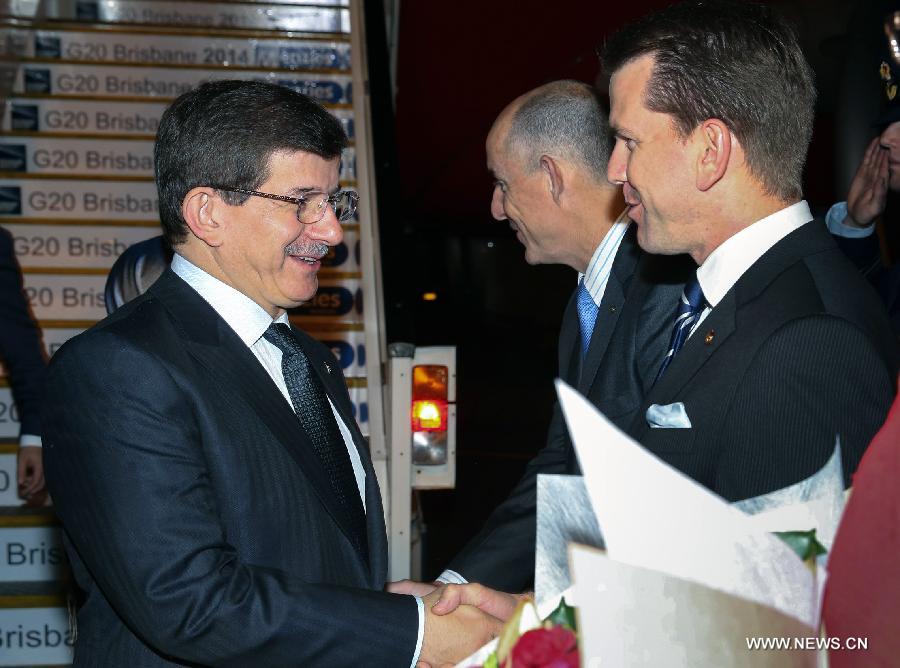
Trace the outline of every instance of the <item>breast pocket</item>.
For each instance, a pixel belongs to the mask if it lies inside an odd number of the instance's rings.
[[[599,410],[609,419],[618,418],[631,414],[639,409],[641,402],[639,397],[630,394],[628,395],[619,395],[602,399],[596,404]]]
[[[650,451],[659,454],[688,454],[694,452],[696,432],[696,428],[670,428],[660,427],[646,430],[645,437],[641,439],[641,443]]]

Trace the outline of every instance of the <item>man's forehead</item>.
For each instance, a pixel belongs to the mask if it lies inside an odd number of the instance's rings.
[[[498,164],[504,160],[506,151],[506,138],[507,132],[505,128],[500,125],[498,120],[492,127],[488,135],[486,142],[486,159],[488,169],[495,174],[499,168]]]
[[[654,55],[647,54],[633,59],[626,62],[613,73],[610,80],[610,127],[613,132],[622,132],[629,129],[623,125],[628,121],[623,116],[644,107],[644,95],[647,84],[652,74],[655,63]]]
[[[339,171],[340,157],[324,158],[313,153],[300,150],[280,150],[272,153],[269,158],[268,165],[268,180],[281,182],[296,191],[313,190],[331,191],[337,187],[339,180]]]

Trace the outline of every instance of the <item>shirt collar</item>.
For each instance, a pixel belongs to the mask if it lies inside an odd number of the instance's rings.
[[[780,240],[813,219],[807,201],[801,200],[750,225],[728,239],[712,252],[697,270],[697,278],[703,291],[704,296],[711,307],[715,307],[746,271],[764,254]]]
[[[627,218],[627,209],[621,213],[594,252],[584,274],[580,273],[578,277],[579,282],[583,280],[586,288],[597,306],[601,303],[612,267],[613,261],[623,238],[631,221]]]
[[[201,296],[235,332],[248,348],[255,344],[273,321],[269,314],[254,301],[239,291],[209,274],[180,255],[175,252],[171,265],[173,272],[181,278]],[[274,321],[288,324],[288,317],[285,312]]]

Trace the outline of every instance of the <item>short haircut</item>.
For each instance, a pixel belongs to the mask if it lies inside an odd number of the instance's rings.
[[[789,202],[802,197],[802,174],[812,133],[816,94],[813,73],[803,55],[793,30],[768,7],[749,2],[720,0],[689,0],[643,17],[610,37],[601,54],[604,71],[610,75],[627,63],[646,54],[654,57],[655,65],[647,85],[645,102],[646,108],[672,116],[679,136],[686,137],[702,122],[713,117],[722,120],[734,134],[744,149],[749,170],[769,194]]]
[[[547,84],[537,89],[514,111],[506,140],[508,146],[515,147],[523,157],[529,172],[537,169],[542,155],[556,155],[576,161],[589,169],[595,179],[605,181],[610,149],[608,118],[602,109],[593,88],[584,83],[568,80],[561,80]]]
[[[278,151],[303,151],[328,159],[339,157],[348,140],[339,121],[313,100],[302,94],[281,86],[253,81],[225,80],[205,83],[177,98],[162,116],[154,149],[155,171],[162,227],[165,238],[173,247],[187,239],[188,229],[182,215],[182,202],[187,193],[195,187],[216,186],[256,190],[267,180],[270,157]],[[219,191],[224,200],[231,205],[242,204],[249,195]]]

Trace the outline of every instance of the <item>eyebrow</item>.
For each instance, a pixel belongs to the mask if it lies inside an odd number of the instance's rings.
[[[324,191],[320,188],[311,186],[297,187],[290,189],[287,194],[288,196],[301,198],[301,197],[312,192],[325,192],[329,195],[333,195],[340,192],[341,186],[339,184],[329,191]]]

